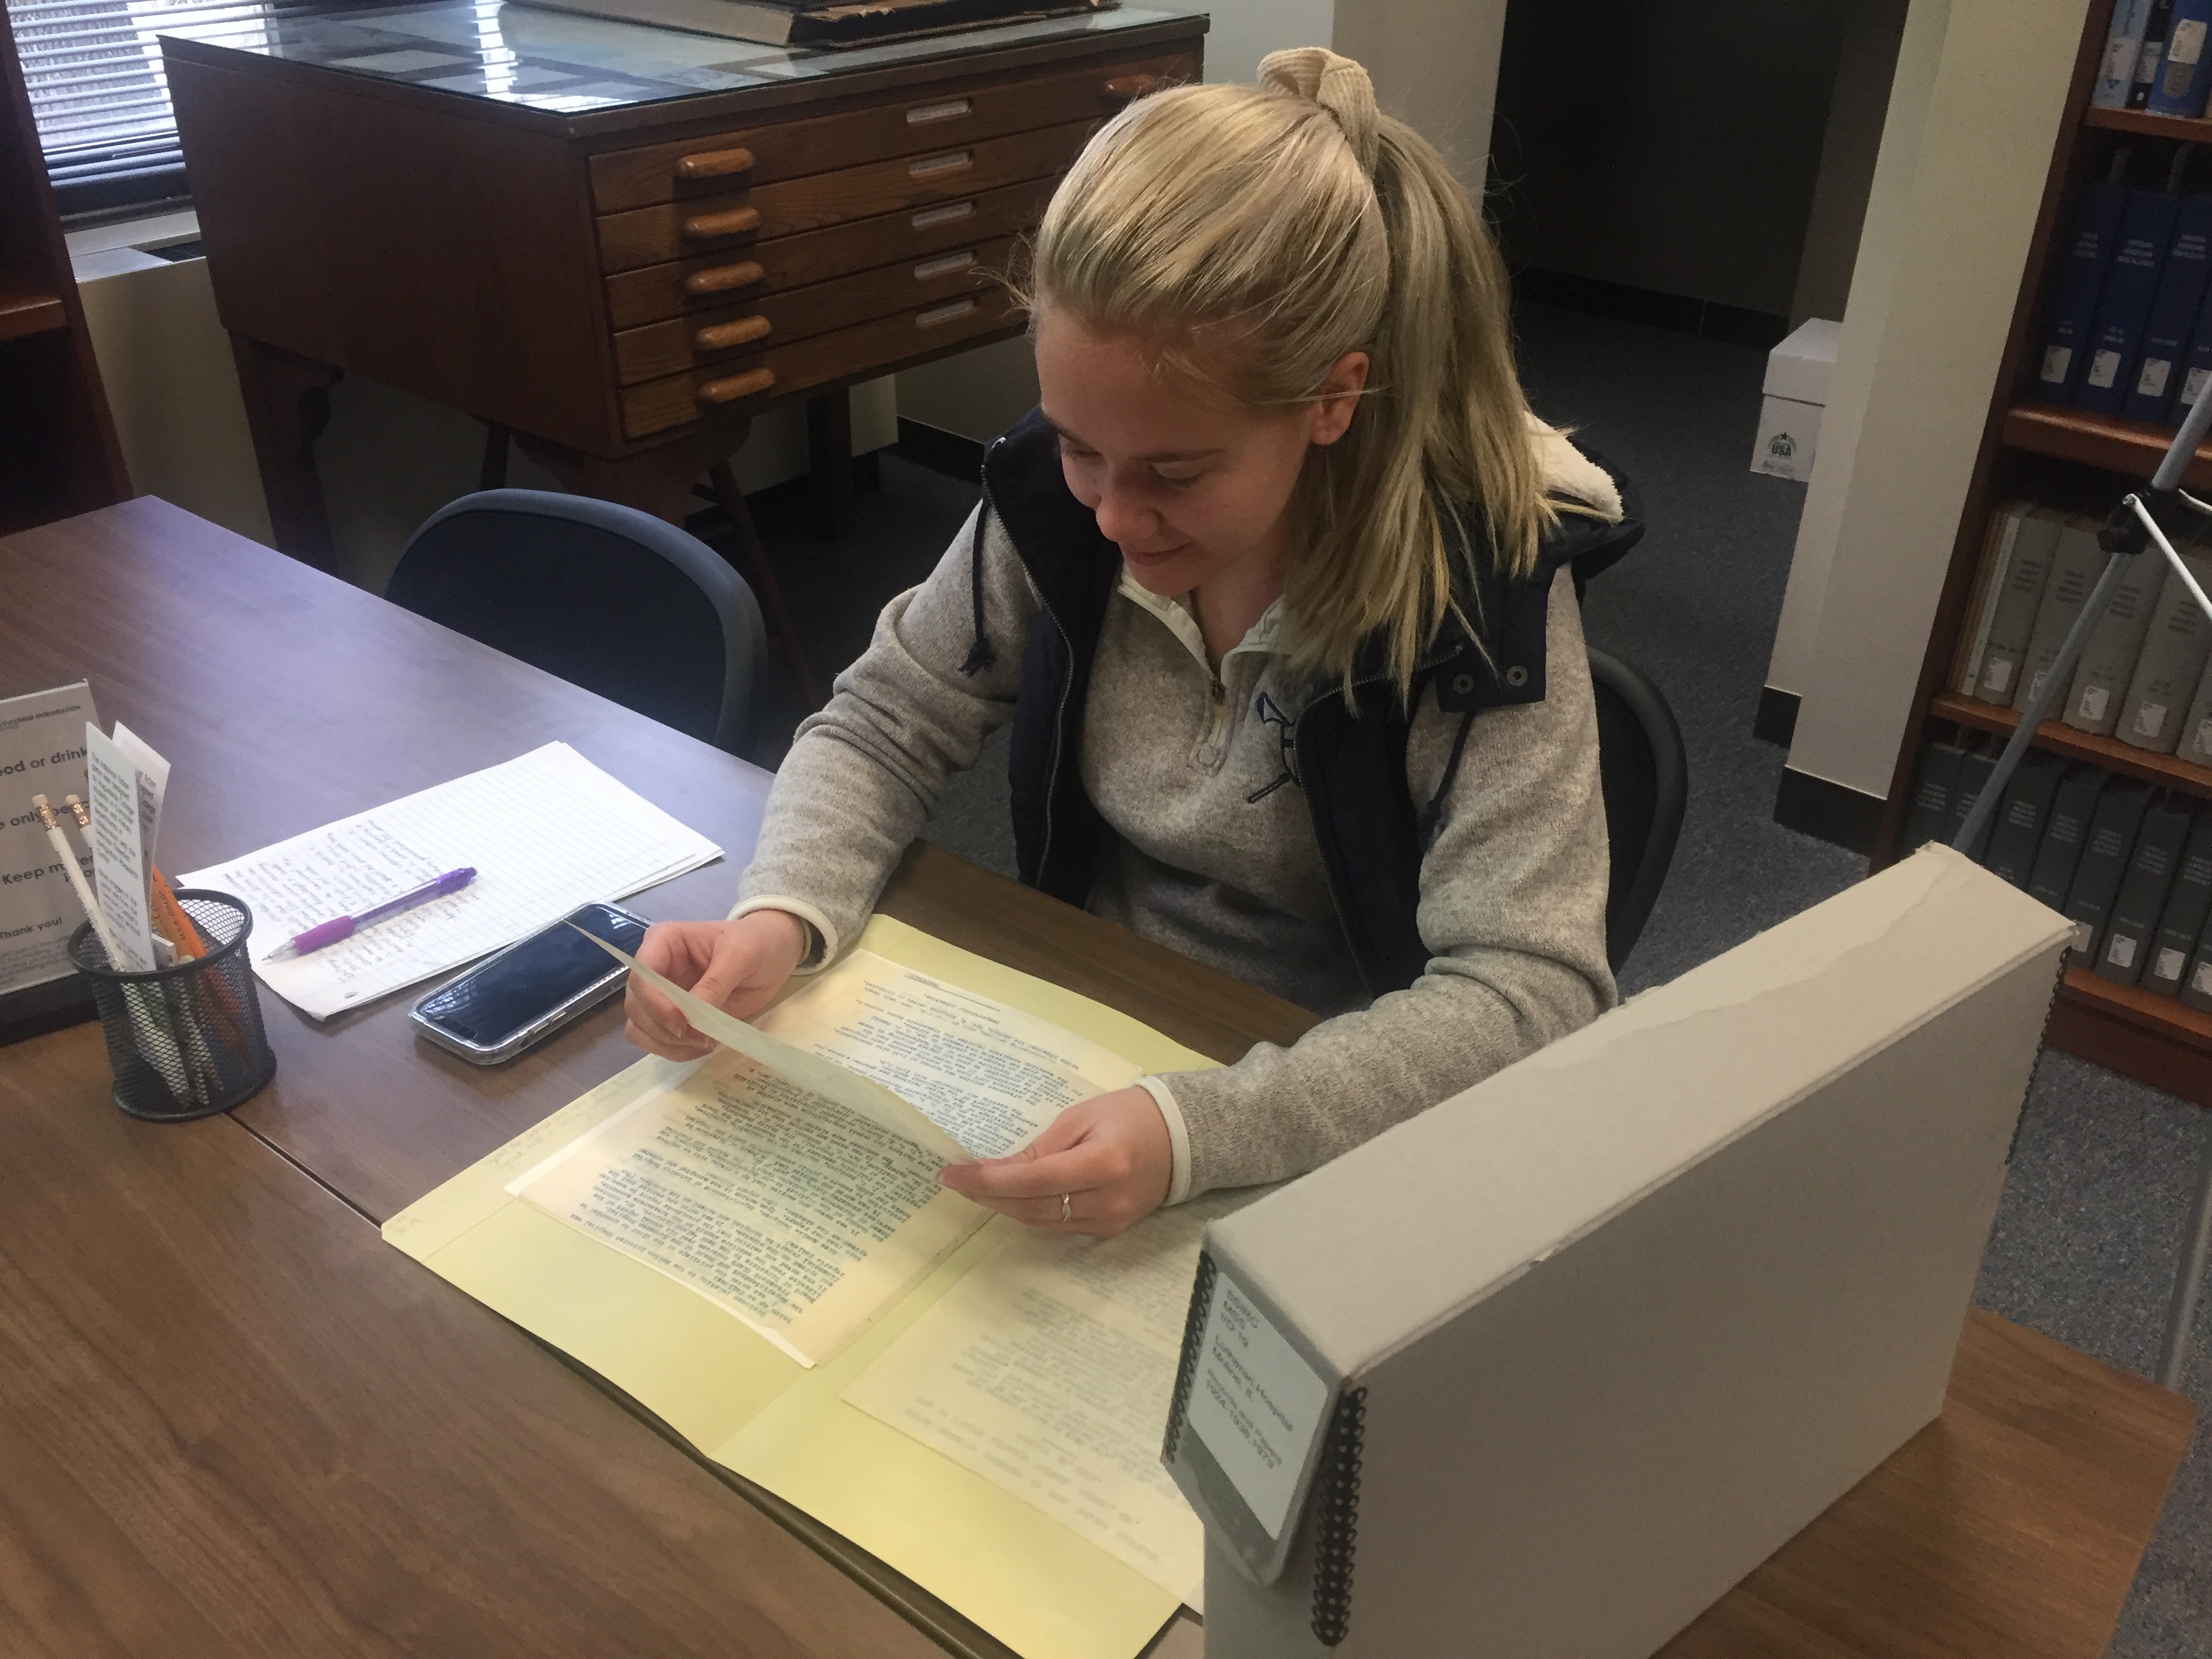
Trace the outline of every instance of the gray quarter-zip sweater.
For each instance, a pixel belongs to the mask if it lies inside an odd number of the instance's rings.
[[[1125,571],[1097,643],[1080,745],[1085,791],[1115,835],[1087,908],[1140,934],[1328,1016],[1291,1047],[1260,1043],[1233,1066],[1144,1079],[1167,1125],[1175,1155],[1170,1202],[1218,1187],[1268,1182],[1304,1172],[1594,1018],[1615,995],[1604,951],[1607,854],[1594,705],[1571,576],[1555,577],[1549,607],[1545,699],[1478,714],[1421,869],[1418,922],[1431,960],[1414,985],[1369,1001],[1339,925],[1290,748],[1292,721],[1316,688],[1278,654],[1273,609],[1213,669],[1186,604],[1150,594]],[[969,564],[972,518],[929,579],[885,607],[868,650],[837,679],[830,704],[801,725],[775,783],[734,915],[774,907],[803,917],[823,936],[824,960],[855,937],[950,773],[972,764],[990,732],[1008,720],[1039,599],[995,519],[982,539],[983,616],[997,659],[972,676],[961,672],[974,635]],[[1460,718],[1442,713],[1429,693],[1412,720],[1405,762],[1412,798],[1425,803],[1440,786]],[[1533,433],[1553,489],[1617,520],[1621,507],[1609,479],[1555,434]]]

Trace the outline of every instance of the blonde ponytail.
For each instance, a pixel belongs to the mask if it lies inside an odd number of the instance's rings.
[[[1031,304],[1061,307],[1097,331],[1136,334],[1171,368],[1250,409],[1310,404],[1345,352],[1368,352],[1370,386],[1343,439],[1310,453],[1292,505],[1293,545],[1284,597],[1289,648],[1302,665],[1349,681],[1362,642],[1380,634],[1387,671],[1402,691],[1452,604],[1451,545],[1488,546],[1498,574],[1527,575],[1556,514],[1544,495],[1511,352],[1506,271],[1476,210],[1436,150],[1408,126],[1377,111],[1370,79],[1358,64],[1317,47],[1273,53],[1261,64],[1261,85],[1172,88],[1135,103],[1095,136],[1054,195],[1036,238]],[[1447,525],[1461,510],[1481,522]]]

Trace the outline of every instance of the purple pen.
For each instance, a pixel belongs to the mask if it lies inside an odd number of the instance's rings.
[[[417,888],[356,915],[339,916],[294,936],[289,943],[295,954],[304,955],[342,941],[368,926],[467,886],[477,873],[473,866],[453,870]]]

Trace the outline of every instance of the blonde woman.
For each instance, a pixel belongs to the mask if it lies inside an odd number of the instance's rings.
[[[1359,65],[1315,48],[1270,56],[1257,87],[1176,88],[1138,102],[1097,135],[1054,196],[1035,241],[1030,301],[1042,405],[988,450],[983,502],[929,580],[886,606],[871,645],[794,738],[731,920],[654,927],[642,958],[741,1017],[852,940],[947,778],[1007,721],[1019,872],[1029,883],[1328,1017],[1288,1049],[1263,1043],[1226,1068],[1164,1076],[1072,1106],[1022,1155],[947,1168],[944,1183],[1031,1225],[1102,1236],[1207,1188],[1272,1182],[1310,1170],[1594,1018],[1615,995],[1604,949],[1607,852],[1593,702],[1571,571],[1616,557],[1636,536],[1613,478],[1528,413],[1511,362],[1504,269],[1471,204],[1430,145],[1376,108]],[[709,1048],[665,1000],[634,981],[628,1006],[633,1040],[678,1059]]]

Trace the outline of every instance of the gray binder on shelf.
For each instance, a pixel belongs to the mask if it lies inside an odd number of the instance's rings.
[[[1167,1432],[1166,1463],[1206,1526],[1206,1644],[1208,1659],[1374,1658],[1449,1653],[1468,1659],[1644,1659],[1937,1414],[2003,1178],[2005,1160],[2069,935],[2061,917],[1948,848],[1929,848],[1209,1227]]]

